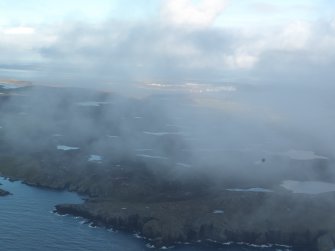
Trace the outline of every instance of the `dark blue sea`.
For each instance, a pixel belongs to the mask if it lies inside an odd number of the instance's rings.
[[[83,199],[76,194],[64,191],[56,191],[32,187],[25,185],[18,181],[13,182],[0,178],[1,187],[13,194],[5,197],[0,197],[0,250],[41,251],[53,250],[72,251],[86,250],[91,251],[124,251],[157,250],[148,248],[145,240],[135,238],[132,234],[114,231],[103,228],[93,228],[81,218],[77,218],[70,216],[60,216],[52,212],[56,204],[65,203],[80,203]],[[181,251],[191,251],[224,250],[228,251],[257,250],[285,250],[285,248],[280,249],[276,248],[255,248],[244,246],[223,246],[215,244],[205,243],[194,245],[179,245],[170,250]]]

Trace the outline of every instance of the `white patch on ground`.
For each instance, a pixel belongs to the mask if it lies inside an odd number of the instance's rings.
[[[324,182],[318,181],[301,181],[285,180],[281,185],[281,186],[290,191],[294,193],[313,194],[319,194],[329,192],[334,192],[335,190],[335,184],[331,183]]]
[[[62,137],[64,135],[60,134],[54,134],[51,136],[56,137]]]
[[[92,156],[91,154],[88,160],[88,161],[93,162],[101,162],[102,161],[102,157],[100,155],[96,155],[92,154]]]
[[[132,235],[134,236],[134,237],[138,239],[144,239],[146,238],[137,233],[136,233]]]
[[[155,248],[155,246],[151,244],[147,243],[146,246],[147,248],[151,249]]]
[[[152,89],[169,91],[178,92],[202,93],[207,93],[228,92],[233,92],[237,91],[236,87],[231,85],[219,86],[210,84],[200,83],[193,83],[175,84],[153,83],[147,83],[143,85],[146,88]]]
[[[140,157],[154,159],[159,159],[166,160],[169,158],[161,156],[156,156],[144,154],[136,154],[137,157]]]
[[[102,105],[110,104],[113,102],[106,102],[92,101],[88,101],[86,102],[78,102],[75,104],[79,106],[90,107],[98,107]]]
[[[234,192],[273,192],[273,191],[268,189],[262,188],[255,188],[243,189],[236,188],[232,189],[226,189],[226,190]]]
[[[174,132],[157,132],[143,131],[144,134],[155,136],[159,136],[170,135],[179,135],[182,133]]]
[[[2,82],[0,83],[0,87],[1,87],[6,90],[15,89],[17,89],[23,87],[22,85],[11,84]]]
[[[142,117],[136,116],[135,115],[134,119],[142,119]]]
[[[177,166],[190,168],[191,167],[193,166],[190,164],[179,162],[175,164],[177,165]]]
[[[153,151],[153,149],[147,148],[138,148],[140,149],[135,149],[135,151],[139,152],[152,151]]]
[[[62,145],[58,145],[57,148],[57,150],[62,150],[66,151],[73,150],[78,150],[81,148],[77,147],[73,147]]]
[[[109,138],[119,138],[119,136],[115,135],[108,135]]]
[[[159,249],[165,250],[170,249],[172,249],[176,246],[172,246],[166,247],[168,246],[163,246]]]
[[[327,157],[319,155],[316,155],[313,151],[295,150],[288,150],[290,151],[280,154],[295,160],[305,160],[322,159],[328,159]]]
[[[215,210],[214,209],[213,214],[222,214],[225,212],[222,210]]]

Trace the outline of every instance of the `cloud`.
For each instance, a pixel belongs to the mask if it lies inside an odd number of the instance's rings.
[[[20,26],[18,27],[14,27],[8,28],[3,30],[3,33],[9,35],[30,35],[35,33],[35,29],[31,27],[28,27]]]
[[[165,0],[161,10],[162,18],[168,22],[174,25],[181,25],[200,26],[204,27],[212,25],[218,16],[219,17],[221,15],[227,4],[227,1],[223,0],[201,0],[196,2],[191,0]]]
[[[187,82],[191,80],[211,82],[219,82],[226,79],[255,79],[267,81],[272,74],[285,81],[289,78],[295,79],[299,76],[323,74],[320,78],[331,79],[330,73],[322,69],[329,69],[334,65],[335,55],[335,36],[334,21],[296,21],[281,25],[262,27],[258,29],[240,28],[232,29],[211,26],[216,18],[221,15],[226,5],[226,1],[205,1],[171,0],[162,2],[160,16],[150,20],[134,22],[111,20],[94,24],[82,22],[67,22],[40,27],[7,27],[0,29],[3,37],[0,43],[0,65],[21,65],[38,63],[45,78],[57,79],[61,82],[77,83],[108,82]],[[303,78],[309,81],[316,78]]]
[[[273,3],[259,2],[254,2],[249,5],[249,8],[253,11],[255,11],[259,13],[271,14],[275,14],[282,11],[284,9],[279,6]]]
[[[59,78],[59,82],[77,82],[83,84],[87,82],[123,82],[151,81],[180,82],[192,80],[202,80],[216,82],[227,77],[240,78],[267,78],[273,74],[280,74],[282,79],[286,79],[308,69],[309,74],[313,72],[317,75],[322,68],[327,69],[333,64],[335,57],[335,32],[330,22],[293,22],[286,25],[272,29],[261,29],[256,31],[232,30],[210,27],[182,25],[168,25],[164,22],[151,22],[129,23],[112,20],[107,22],[98,24],[78,23],[68,23],[48,29],[36,29],[35,34],[26,34],[18,40],[14,34],[6,34],[5,40],[0,43],[0,48],[3,52],[2,64],[14,58],[38,59],[41,64],[42,70],[47,77]],[[10,44],[17,44],[16,48],[11,48]],[[55,31],[49,34],[49,30]],[[325,78],[331,76],[321,76]]]

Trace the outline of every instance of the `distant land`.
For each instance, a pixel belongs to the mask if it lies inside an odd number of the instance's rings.
[[[150,97],[146,99],[131,99],[114,94],[84,89],[34,86],[30,82],[10,80],[0,80],[0,91],[7,95],[0,95],[0,172],[2,176],[15,180],[20,180],[29,185],[53,189],[74,191],[89,196],[83,204],[62,204],[54,206],[58,214],[68,214],[85,217],[96,225],[110,227],[137,233],[147,239],[154,247],[172,246],[176,243],[210,241],[225,244],[233,243],[261,247],[273,247],[304,250],[332,251],[335,247],[335,191],[325,176],[320,175],[318,183],[310,183],[308,172],[315,173],[315,168],[324,167],[329,160],[325,156],[307,152],[290,151],[286,154],[277,154],[273,158],[277,160],[292,163],[297,167],[296,172],[282,172],[263,180],[251,171],[242,178],[229,176],[224,172],[212,177],[208,167],[190,163],[191,156],[186,155],[192,150],[183,137],[187,133],[175,129],[171,121],[157,108],[156,97]],[[258,170],[270,160],[263,158],[251,168]],[[310,193],[300,187],[310,185],[319,186]],[[0,195],[6,195],[6,191],[0,190]],[[328,172],[322,169],[319,173],[323,174]]]

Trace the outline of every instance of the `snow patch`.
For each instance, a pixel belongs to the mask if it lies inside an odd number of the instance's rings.
[[[295,160],[305,160],[322,159],[328,159],[327,157],[315,154],[313,151],[295,150],[290,150],[287,152],[281,154]]]
[[[0,88],[7,90],[22,88],[24,86],[19,85],[6,83],[2,82],[0,82]]]
[[[57,148],[57,150],[62,150],[67,151],[74,150],[78,150],[81,148],[77,147],[72,147],[64,145],[58,145]]]
[[[193,166],[190,164],[179,162],[175,164],[177,165],[177,166],[189,168]]]
[[[285,180],[281,185],[281,186],[290,191],[294,193],[311,194],[319,194],[329,192],[334,192],[335,190],[335,184],[331,183],[324,182],[318,181],[301,181]]]
[[[109,138],[119,138],[119,136],[115,135],[108,135]]]
[[[92,156],[91,154],[88,160],[88,161],[93,162],[98,162],[102,161],[102,156],[98,155],[96,155],[92,154]]]
[[[148,135],[157,136],[172,135],[180,135],[180,133],[176,132],[155,132],[147,131],[143,131],[144,134]]]
[[[264,192],[268,193],[269,192],[273,192],[273,191],[268,189],[262,188],[253,188],[245,189],[235,188],[233,189],[226,189],[226,190],[234,192]]]
[[[148,158],[153,159],[157,159],[168,160],[168,158],[166,157],[160,156],[156,156],[144,154],[136,154],[137,157]]]
[[[98,107],[102,105],[110,104],[113,102],[106,102],[92,101],[88,101],[86,102],[80,102],[74,103],[78,106],[89,107]]]
[[[138,152],[153,151],[153,149],[147,148],[139,148],[137,149],[134,150]]]

